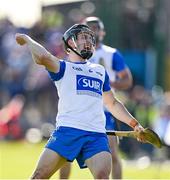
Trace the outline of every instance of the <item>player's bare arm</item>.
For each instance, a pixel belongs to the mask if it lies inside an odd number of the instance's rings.
[[[116,89],[121,90],[127,89],[131,87],[133,83],[133,80],[132,75],[129,69],[130,68],[128,68],[124,69],[124,70],[117,73],[118,78],[119,79],[115,81],[110,83],[112,87]]]
[[[139,132],[144,130],[144,129],[140,124],[128,111],[125,107],[114,95],[112,91],[108,91],[103,93],[103,101],[108,110],[112,113],[112,115],[116,117],[119,120],[127,124],[133,128],[134,130]]]
[[[35,41],[30,37],[28,35],[24,34],[17,33],[15,37],[18,44],[22,46],[25,45],[27,45],[29,50],[30,51],[35,62],[37,64],[45,66],[49,71],[57,73],[59,71],[60,65],[59,60],[58,58],[54,56],[50,53],[41,45]]]

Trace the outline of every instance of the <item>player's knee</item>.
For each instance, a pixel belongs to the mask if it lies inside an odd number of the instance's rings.
[[[99,171],[98,171],[95,178],[98,179],[108,179],[109,178],[109,174],[111,174],[107,171],[101,170]]]
[[[43,169],[36,169],[32,175],[30,179],[45,179],[49,178],[49,172],[48,174],[47,170]]]
[[[98,169],[97,173],[96,171],[95,179],[108,179],[110,174],[111,169],[109,168],[101,168],[103,169]]]
[[[69,179],[70,174],[71,170],[71,165],[72,164],[68,163],[60,169],[59,175],[60,179]]]

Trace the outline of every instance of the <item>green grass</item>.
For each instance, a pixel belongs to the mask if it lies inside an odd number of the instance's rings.
[[[39,156],[44,146],[44,143],[36,144],[30,144],[24,141],[22,142],[0,142],[0,179],[28,179],[34,169]],[[137,167],[135,163],[131,163],[127,164],[127,163],[123,165],[123,178],[130,179],[166,179],[170,178],[170,167],[169,165],[165,166],[161,164],[153,164],[150,166],[142,170],[138,168]],[[76,162],[76,160],[73,164],[72,171],[70,179],[92,179],[92,175],[90,173],[88,169],[86,169],[80,170]],[[58,177],[58,173],[57,173],[51,178],[57,179]]]

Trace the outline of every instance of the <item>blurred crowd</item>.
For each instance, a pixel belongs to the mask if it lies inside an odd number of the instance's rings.
[[[59,57],[64,58],[66,53],[63,51],[62,37],[63,28],[48,28],[41,22],[39,22],[29,29],[16,27],[7,19],[2,19],[0,22],[0,70],[1,74],[0,79],[0,140],[17,140],[25,138],[32,142],[39,142],[44,138],[48,138],[55,125],[55,120],[57,109],[58,98],[55,91],[56,91],[55,87],[49,78],[46,70],[34,64],[31,56],[26,48],[18,46],[15,41],[15,33],[17,32],[29,34],[32,38],[36,40],[46,47],[51,53]],[[156,131],[167,146],[170,146],[170,94],[164,92],[162,88],[158,86],[156,86],[149,90],[140,85],[134,85],[131,89],[125,92],[117,92],[117,94],[125,104],[128,109],[139,121],[144,127],[150,127]],[[128,158],[133,158],[143,152],[151,155],[154,150],[153,146],[146,144],[141,144],[135,140],[128,138],[124,138],[120,140],[120,147],[123,153],[128,154]],[[117,123],[118,130],[131,130],[129,127],[121,123]],[[166,155],[170,156],[169,151],[167,151]]]
[[[1,74],[0,79],[0,109],[1,107],[0,116],[0,139],[17,139],[25,136],[26,131],[31,128],[44,129],[43,126],[46,122],[50,125],[46,127],[50,129],[55,123],[55,119],[57,108],[57,97],[52,81],[48,78],[48,74],[43,68],[36,66],[32,60],[31,54],[23,47],[22,48],[17,45],[15,41],[15,33],[17,32],[29,34],[29,35],[42,44],[51,52],[55,55],[57,55],[62,58],[64,57],[64,53],[61,39],[62,37],[60,30],[56,29],[51,29],[45,28],[42,23],[38,23],[33,27],[29,29],[15,27],[8,19],[4,19],[0,21],[0,70]],[[24,105],[20,110],[20,115],[17,116],[18,122],[21,127],[20,129],[20,133],[11,132],[11,131],[4,128],[6,123],[10,123],[13,118],[13,114],[9,117],[5,117],[6,114],[3,109],[7,109],[10,105],[12,100],[19,101],[23,101]],[[43,136],[49,136],[48,132],[42,132],[47,134]],[[19,103],[12,107],[17,108],[17,106]],[[56,41],[51,41],[52,39],[56,39]]]

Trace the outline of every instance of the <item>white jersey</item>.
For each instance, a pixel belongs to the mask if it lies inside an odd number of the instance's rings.
[[[110,90],[109,79],[107,74],[103,66],[97,64],[93,64],[89,62],[81,63],[76,63],[65,61],[60,61],[60,69],[59,73],[54,73],[48,72],[53,80],[58,91],[59,98],[58,109],[58,113],[56,119],[57,128],[60,126],[71,127],[88,131],[99,132],[105,133],[105,126],[106,122],[105,117],[103,110],[103,106],[102,95],[103,91],[107,91]]]
[[[125,69],[126,67],[126,65],[122,56],[118,51],[117,49],[107,46],[103,44],[101,44],[99,48],[98,48],[90,59],[90,62],[100,64],[104,66],[109,76],[109,79],[114,82],[116,79],[116,73],[121,71]]]
[[[105,67],[106,70],[109,76],[110,81],[114,82],[115,81],[117,77],[116,78],[116,73],[122,71],[126,68],[126,65],[122,55],[121,55],[117,49],[107,46],[103,44],[100,44],[100,47],[98,48],[90,59],[90,62],[100,64]],[[107,110],[104,106],[104,111],[108,111]],[[112,91],[115,92],[115,89],[112,88]]]

